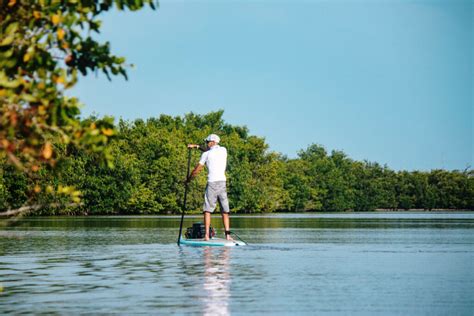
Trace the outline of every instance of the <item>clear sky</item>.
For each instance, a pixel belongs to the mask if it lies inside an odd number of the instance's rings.
[[[84,77],[72,92],[85,103],[84,114],[96,113],[129,119],[154,117],[161,114],[182,115],[191,111],[202,114],[224,108],[224,119],[230,124],[247,126],[252,134],[265,138],[271,149],[292,157],[312,143],[321,144],[329,150],[342,150],[353,159],[375,161],[395,169],[428,170],[437,168],[464,169],[468,165],[473,166],[473,2],[469,0],[423,1],[400,0],[356,1],[297,1],[190,1],[162,0],[157,11],[148,10],[104,15],[101,39],[110,41],[114,53],[126,58],[137,67],[129,71],[129,81],[118,78],[109,83],[103,75]]]

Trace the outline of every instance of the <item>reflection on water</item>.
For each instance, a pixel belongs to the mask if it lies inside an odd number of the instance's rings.
[[[314,215],[283,215],[236,217],[232,221],[237,233],[250,242],[251,246],[231,248],[175,246],[179,217],[155,217],[29,218],[20,225],[0,231],[0,295],[0,314],[97,314],[108,313],[131,314],[198,314],[212,315],[249,314],[313,314],[330,313],[353,314],[444,314],[471,315],[474,308],[474,213],[388,214]],[[216,217],[214,225],[220,228],[220,218]],[[186,226],[197,219],[187,218]]]
[[[203,288],[204,292],[202,298],[204,304],[203,315],[230,315],[229,305],[231,277],[229,271],[229,248],[217,248],[207,247],[203,249],[204,265],[205,267]]]

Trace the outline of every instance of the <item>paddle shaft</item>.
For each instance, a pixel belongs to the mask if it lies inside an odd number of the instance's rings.
[[[183,223],[184,219],[184,215],[187,207],[187,197],[188,189],[189,185],[187,179],[188,181],[190,171],[191,157],[191,148],[188,148],[188,152],[187,171],[186,176],[185,189],[183,203],[183,208],[181,218],[179,233],[177,244],[180,245],[180,241],[182,232]]]

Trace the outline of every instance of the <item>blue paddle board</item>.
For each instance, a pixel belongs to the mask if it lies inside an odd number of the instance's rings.
[[[226,247],[243,246],[247,244],[239,240],[228,240],[221,238],[212,237],[211,239],[207,241],[203,239],[187,239],[181,238],[180,241],[180,245],[195,246],[211,246]]]

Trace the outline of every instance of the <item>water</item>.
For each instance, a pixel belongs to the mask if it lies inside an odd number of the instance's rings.
[[[239,248],[177,247],[176,240],[179,217],[82,217],[28,218],[19,225],[0,230],[0,314],[38,313],[53,314],[117,313],[234,315],[251,314],[379,314],[474,315],[474,213],[364,213],[360,214],[310,214],[247,216],[233,216],[232,223],[235,231],[251,245]],[[220,219],[215,217],[212,223],[221,231]],[[186,227],[199,218],[186,218]]]

